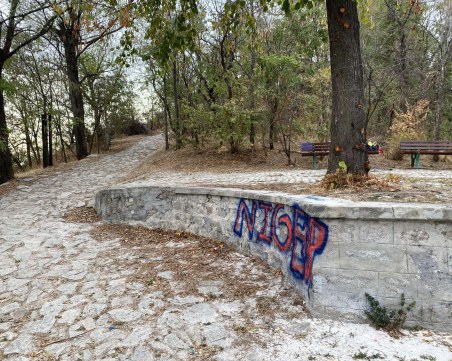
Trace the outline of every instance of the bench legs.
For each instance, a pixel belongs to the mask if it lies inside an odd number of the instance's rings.
[[[412,169],[414,166],[417,170],[419,168],[420,162],[420,153],[414,153],[416,154],[411,154],[411,165]]]
[[[313,167],[315,171],[317,168],[317,159],[316,155],[313,155]]]

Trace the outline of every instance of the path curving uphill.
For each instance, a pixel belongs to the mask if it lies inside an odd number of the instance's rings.
[[[116,184],[142,160],[164,144],[161,135],[145,138],[125,151],[112,155],[87,158],[67,171],[30,177],[26,186],[22,185],[0,199],[0,360],[296,360],[351,360],[361,358],[379,358],[387,360],[418,359],[452,360],[452,334],[425,332],[406,332],[407,336],[397,340],[366,325],[311,319],[303,308],[303,301],[283,278],[258,260],[240,254],[217,242],[193,237],[187,234],[152,233],[143,229],[110,227],[99,223],[70,223],[62,217],[72,209],[93,205],[96,191]],[[168,176],[164,181],[189,183],[192,176],[178,172],[177,177]]]

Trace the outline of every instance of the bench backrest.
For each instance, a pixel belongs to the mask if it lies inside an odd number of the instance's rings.
[[[301,144],[301,151],[304,152],[322,152],[329,151],[329,150],[331,143],[329,142],[307,142]]]
[[[400,148],[402,152],[404,151],[417,152],[422,153],[435,154],[435,152],[452,152],[452,141],[400,141]]]
[[[330,150],[331,142],[307,142],[301,144],[301,149],[302,153],[314,154],[312,153],[314,153],[318,155],[328,155]],[[367,148],[368,154],[378,154],[378,148],[374,149],[368,149]]]

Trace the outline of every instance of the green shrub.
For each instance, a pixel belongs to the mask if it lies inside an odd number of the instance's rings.
[[[415,305],[415,302],[410,303],[409,305],[405,306],[405,298],[404,294],[401,295],[400,308],[398,309],[389,309],[383,306],[373,297],[367,293],[365,293],[366,298],[368,303],[368,309],[364,311],[365,314],[370,321],[371,321],[372,325],[378,329],[383,329],[390,332],[394,334],[400,333],[399,330],[403,325],[407,318],[407,313],[410,312]]]

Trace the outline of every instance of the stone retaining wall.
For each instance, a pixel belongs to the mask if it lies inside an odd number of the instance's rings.
[[[407,302],[417,301],[407,323],[439,330],[452,330],[452,205],[409,204],[358,202],[311,196],[296,196],[258,191],[247,191],[232,189],[126,187],[100,191],[96,196],[96,210],[108,222],[140,223],[152,228],[183,230],[229,243],[243,251],[259,256],[272,266],[281,269],[292,283],[304,294],[308,307],[315,316],[362,321],[365,304],[365,291],[389,307],[397,307],[404,292]]]

